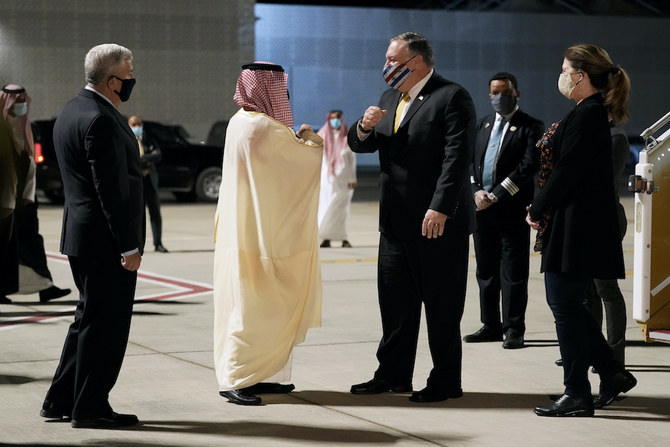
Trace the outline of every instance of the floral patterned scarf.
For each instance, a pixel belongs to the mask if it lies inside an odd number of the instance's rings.
[[[540,149],[540,170],[538,176],[538,186],[541,190],[546,183],[552,171],[554,165],[553,152],[553,138],[560,122],[552,124],[535,145]],[[540,219],[534,247],[535,252],[542,252],[542,243],[544,234],[548,226],[550,219],[552,210],[550,209],[544,213]]]

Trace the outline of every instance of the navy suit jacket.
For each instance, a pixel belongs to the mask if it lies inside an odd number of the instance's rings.
[[[518,109],[512,116],[500,147],[495,167],[495,178],[491,192],[500,200],[493,207],[505,207],[512,211],[513,217],[517,218],[521,215],[522,221],[526,214],[525,208],[532,202],[534,187],[534,177],[538,170],[539,156],[539,150],[536,146],[537,141],[542,137],[544,129],[544,123]],[[493,113],[485,117],[478,122],[471,176],[472,195],[483,188],[483,176],[484,160],[496,115]]]
[[[421,237],[421,227],[426,211],[432,209],[448,216],[445,234],[456,231],[471,233],[474,222],[473,203],[468,184],[468,171],[473,149],[475,132],[475,109],[469,93],[459,85],[434,73],[411,104],[397,132],[393,135],[394,112],[402,96],[400,92],[390,89],[383,93],[378,106],[389,111],[365,140],[358,140],[357,125],[352,126],[348,135],[349,146],[355,152],[379,152],[381,173],[380,178],[380,231],[402,240],[414,240]]]
[[[137,141],[126,120],[112,105],[90,90],[82,89],[77,96],[68,102],[56,120],[54,128],[54,142],[64,187],[65,199],[60,251],[69,256],[119,256],[138,247],[143,254],[145,236],[145,215],[142,191],[142,175]]]

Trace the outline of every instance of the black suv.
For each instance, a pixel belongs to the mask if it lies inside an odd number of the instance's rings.
[[[151,121],[143,121],[144,130],[149,138],[157,143],[162,153],[162,161],[156,164],[159,177],[159,188],[172,192],[178,200],[213,202],[217,201],[221,179],[221,171],[223,155],[223,144],[216,146],[191,142],[188,134],[181,125],[166,125]],[[37,188],[42,190],[51,201],[62,203],[63,199],[63,187],[53,144],[53,130],[55,120],[38,120],[31,123],[35,142],[35,159],[37,166]]]

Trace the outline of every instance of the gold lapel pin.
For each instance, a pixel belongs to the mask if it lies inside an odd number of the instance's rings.
[[[486,122],[484,127],[486,128],[490,127],[490,123]]]
[[[515,126],[511,126],[510,128],[510,132],[511,131],[513,132],[517,130],[517,127]]]

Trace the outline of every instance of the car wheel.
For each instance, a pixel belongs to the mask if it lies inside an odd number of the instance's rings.
[[[208,167],[201,172],[198,176],[195,185],[195,193],[198,199],[198,200],[206,202],[215,202],[218,200],[219,192],[222,176],[222,172],[220,168],[216,167]]]

